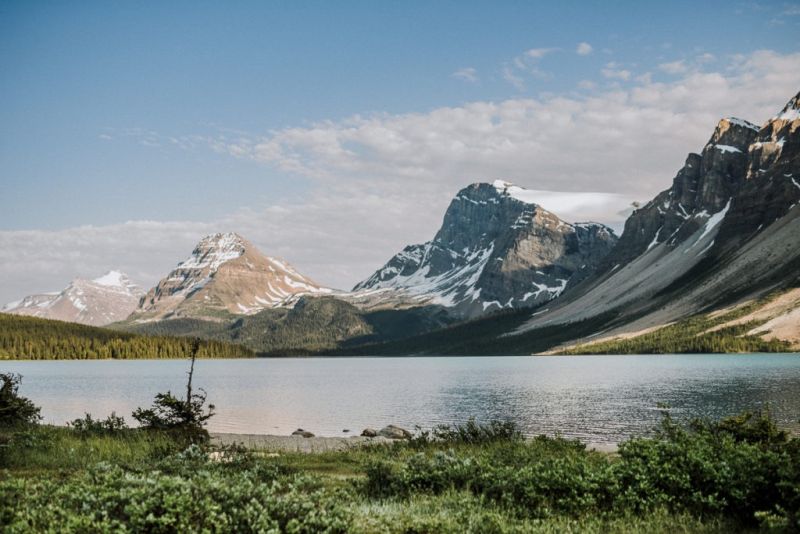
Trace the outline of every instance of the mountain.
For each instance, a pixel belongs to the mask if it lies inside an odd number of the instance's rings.
[[[461,190],[450,203],[440,229],[431,241],[406,247],[371,276],[355,286],[352,293],[374,292],[386,298],[392,298],[392,292],[410,296],[420,304],[432,304],[447,307],[455,316],[472,317],[501,309],[537,306],[556,298],[570,285],[576,283],[595,269],[616,243],[617,239],[612,229],[597,223],[568,223],[535,203],[535,193],[509,183],[497,180],[493,184],[476,183]]]
[[[689,154],[670,187],[631,215],[617,244],[595,274],[540,314],[516,329],[516,333],[557,325],[565,325],[609,314],[616,318],[602,327],[602,338],[636,335],[698,313],[727,309],[731,306],[760,299],[772,292],[785,292],[800,284],[800,208],[800,97],[799,93],[774,117],[759,126],[734,118],[721,120],[700,154]]]
[[[144,293],[140,288],[132,283],[126,275],[118,271],[110,271],[104,275],[93,280],[77,278],[60,292],[37,294],[28,296],[19,301],[10,303],[2,308],[2,312],[78,323],[86,325],[101,326],[125,319],[137,306],[140,299]]]
[[[190,256],[174,269],[143,297],[130,319],[137,322],[186,317],[218,319],[227,318],[231,315],[247,315],[278,306],[289,297],[298,294],[325,294],[332,291],[319,285],[299,273],[287,263],[279,259],[263,255],[250,243],[236,233],[217,233],[205,237],[197,244]]]

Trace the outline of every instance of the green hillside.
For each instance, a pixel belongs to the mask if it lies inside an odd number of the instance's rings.
[[[385,310],[366,312],[344,301],[331,297],[300,299],[294,308],[267,309],[254,315],[236,318],[229,322],[215,322],[197,319],[183,318],[140,324],[122,323],[112,326],[117,329],[148,335],[195,336],[215,340],[241,344],[256,352],[266,355],[299,355],[324,354],[346,347],[353,347],[403,339],[440,328],[452,322],[442,310],[436,307],[423,307],[401,310]]]
[[[191,341],[187,338],[160,336],[146,336],[65,322],[0,313],[0,360],[20,359],[33,360],[68,359],[153,359],[186,358],[191,354]],[[204,341],[198,357],[230,358],[253,357],[253,352],[243,346],[215,341]]]

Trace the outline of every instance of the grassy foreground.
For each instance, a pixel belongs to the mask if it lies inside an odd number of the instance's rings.
[[[131,429],[83,431],[73,428],[34,426],[0,431],[0,530],[7,532],[121,532],[444,532],[726,532],[759,529],[790,532],[800,530],[800,442],[777,430],[768,417],[749,414],[715,423],[697,421],[682,428],[667,417],[655,436],[625,442],[615,456],[588,451],[579,442],[555,438],[522,439],[511,425],[474,425],[418,435],[409,442],[334,453],[278,455],[232,449],[221,451],[199,445],[186,446],[170,433]]]

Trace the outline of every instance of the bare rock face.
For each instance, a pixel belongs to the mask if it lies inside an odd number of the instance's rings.
[[[560,295],[570,283],[594,269],[617,241],[611,228],[595,223],[568,223],[535,203],[534,193],[500,180],[491,183],[476,183],[460,191],[451,203],[445,215],[442,226],[432,241],[423,244],[409,246],[389,260],[386,265],[354,288],[354,292],[391,289],[414,296],[419,302],[446,306],[455,314],[470,317],[494,310],[532,306],[546,302]]]
[[[619,316],[614,325],[624,324],[626,316],[637,317],[632,323],[643,329],[675,320],[734,301],[757,297],[776,288],[795,287],[800,263],[800,125],[800,92],[776,115],[759,127],[743,120],[730,118],[721,120],[700,154],[690,154],[670,187],[629,217],[619,241],[597,271],[576,289],[553,305],[548,312],[531,318],[521,330],[547,325],[570,323],[612,312]]]
[[[608,255],[601,269],[606,271],[628,263],[643,253],[661,243],[674,247],[692,235],[709,221],[713,214],[721,213],[740,192],[745,183],[747,172],[748,148],[758,135],[758,127],[741,119],[729,118],[720,121],[709,141],[700,154],[688,154],[684,165],[677,174],[671,187],[658,195],[643,207],[635,211],[626,222],[623,233],[613,253]]]
[[[731,251],[795,209],[800,201],[800,92],[777,114],[763,125],[747,149],[745,176],[739,195],[733,200],[729,214],[721,226],[718,238],[720,253]]]
[[[300,294],[325,294],[331,291],[297,272],[292,266],[281,260],[263,255],[249,242],[236,233],[220,233],[207,236],[200,241],[187,259],[182,262],[143,297],[131,319],[137,321],[157,320],[177,317],[214,318],[229,314],[248,315],[269,308],[278,306],[288,298]]]
[[[61,292],[32,295],[4,307],[2,311],[7,313],[45,318],[96,326],[102,326],[125,319],[136,307],[144,291],[132,283],[125,274],[118,271],[110,271],[104,275],[94,280],[76,278]]]

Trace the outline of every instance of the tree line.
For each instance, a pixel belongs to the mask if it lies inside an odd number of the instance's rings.
[[[76,359],[170,359],[191,357],[192,352],[192,339],[164,336],[147,336],[52,320],[6,314],[0,314],[0,360],[20,359],[31,360]],[[203,341],[198,352],[199,358],[232,358],[253,357],[254,353],[244,346],[216,341]]]

